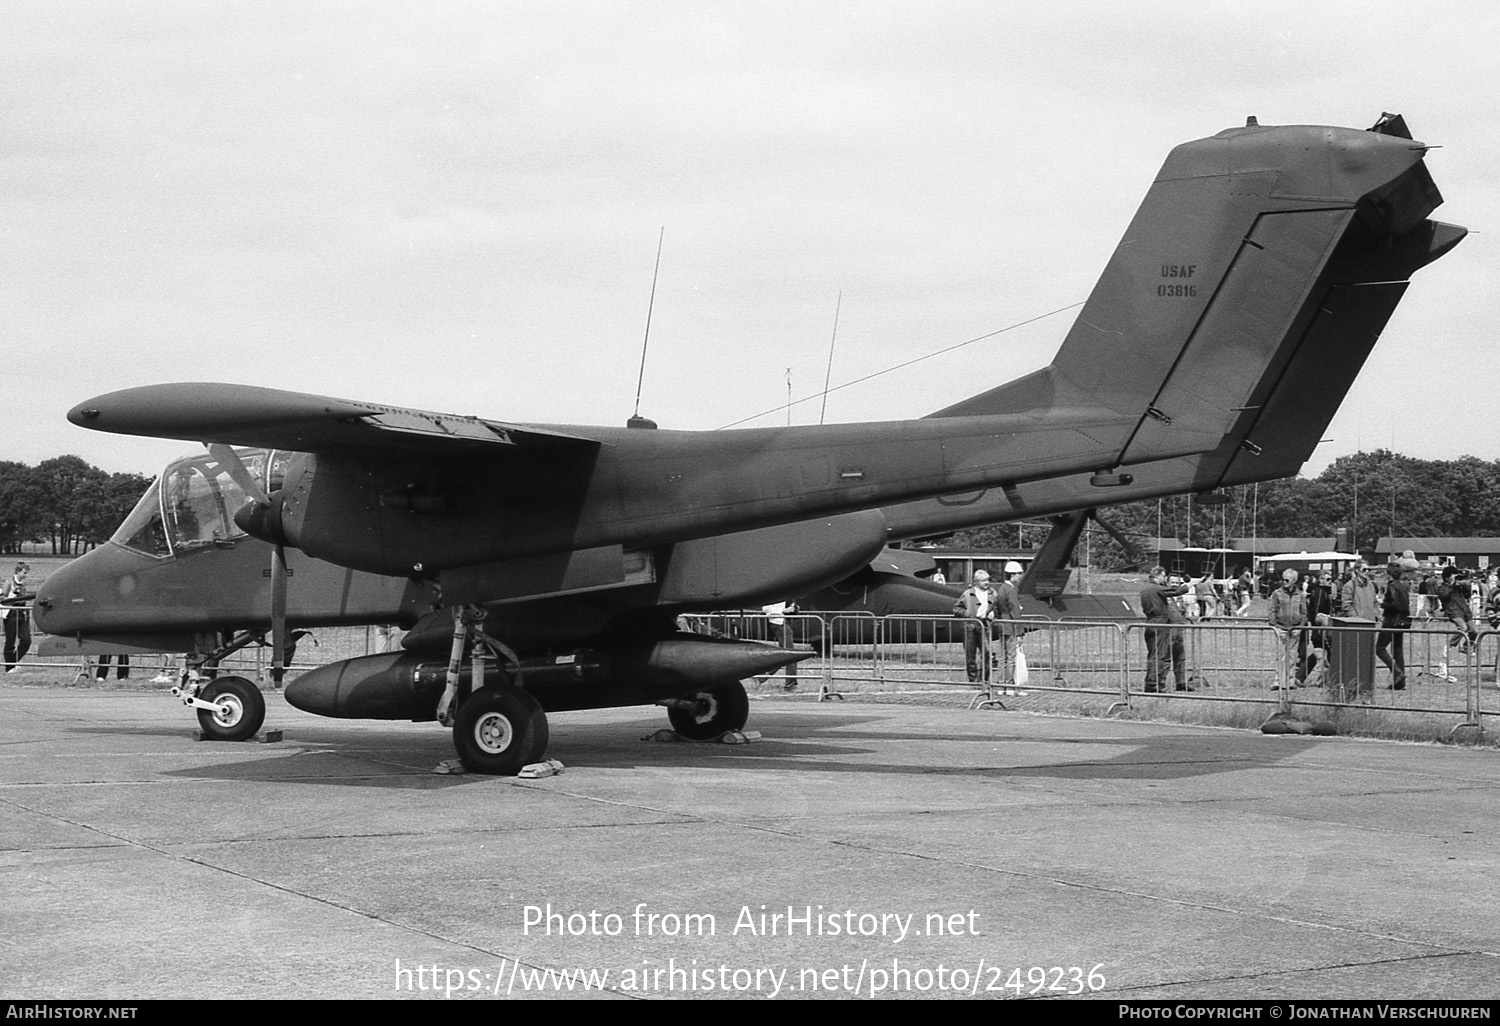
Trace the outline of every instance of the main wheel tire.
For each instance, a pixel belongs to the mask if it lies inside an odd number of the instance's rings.
[[[455,716],[453,730],[455,747],[464,766],[472,772],[493,775],[515,775],[523,766],[542,760],[548,743],[549,731],[545,712],[535,698],[520,688],[502,686],[482,688],[462,701]]]
[[[201,728],[207,737],[220,741],[240,741],[253,737],[263,724],[266,710],[264,698],[253,682],[239,676],[223,676],[216,678],[204,687],[198,696],[201,700],[215,704],[218,708],[213,712],[200,709],[197,713]]]
[[[694,702],[694,709],[669,707],[668,716],[673,729],[680,735],[695,741],[709,740],[729,731],[742,729],[748,720],[749,710],[749,699],[743,684],[738,681],[732,681],[680,696],[682,700]]]

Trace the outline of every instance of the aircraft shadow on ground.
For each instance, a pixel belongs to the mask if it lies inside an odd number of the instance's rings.
[[[182,779],[272,783],[406,790],[435,790],[483,782],[490,778],[465,774],[441,774],[417,765],[401,765],[383,760],[367,746],[335,751],[321,748],[311,751],[290,751],[283,757],[167,770],[161,776]],[[401,755],[415,761],[419,758],[416,749]],[[433,757],[432,766],[450,755]]]
[[[128,724],[118,724],[91,726],[78,726],[65,728],[63,733],[99,736],[112,736],[161,737],[180,739],[191,739],[196,729],[184,722],[174,726],[140,726]]]
[[[596,769],[629,769],[692,762],[719,770],[735,764],[749,771],[787,770],[805,773],[851,773],[921,777],[944,776],[991,779],[1052,778],[1063,780],[1107,779],[1116,780],[1171,780],[1205,776],[1272,765],[1290,755],[1297,744],[1268,745],[1262,752],[1234,749],[1215,755],[1206,745],[1183,746],[1181,738],[1116,739],[1070,741],[997,735],[989,740],[1001,747],[994,757],[999,764],[979,765],[931,760],[917,763],[883,763],[839,761],[838,756],[873,754],[878,749],[845,745],[816,746],[795,743],[795,752],[788,752],[789,744],[773,736],[744,747],[672,746],[658,760],[604,745],[588,749],[586,761],[579,764]],[[1124,749],[1107,759],[1089,758],[1073,761],[1020,765],[1004,764],[1005,751],[1040,744],[1077,744]],[[685,747],[687,759],[676,755]]]
[[[852,714],[819,716],[816,722],[760,724],[764,736],[746,746],[711,743],[655,743],[647,739],[663,726],[656,717],[581,726],[559,721],[548,755],[579,771],[678,768],[747,772],[858,773],[897,777],[964,777],[980,779],[1135,780],[1175,780],[1271,766],[1321,739],[1179,733],[1134,738],[1039,738],[1006,733],[998,720],[991,736],[969,732],[949,734],[848,729],[885,719]],[[171,770],[163,775],[196,779],[247,780],[368,788],[431,789],[485,782],[489,776],[434,774],[432,768],[453,758],[447,731],[435,730],[430,737],[373,728],[352,735],[346,730],[321,734],[304,723],[290,742],[301,747],[282,757]],[[913,763],[850,761],[850,757],[880,753],[893,741],[932,744],[932,755]],[[1094,754],[1075,760],[1017,764],[1007,758],[1011,753],[1034,751],[1038,745],[1085,746]],[[996,745],[990,764],[943,760],[946,744]],[[1099,748],[1117,753],[1100,759]]]

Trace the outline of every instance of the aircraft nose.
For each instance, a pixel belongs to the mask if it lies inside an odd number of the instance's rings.
[[[33,603],[33,616],[39,630],[46,634],[63,635],[74,633],[78,630],[76,614],[86,602],[78,586],[87,574],[80,572],[80,564],[91,557],[90,553],[52,572],[39,589]]]
[[[111,625],[100,622],[99,618],[108,605],[116,605],[134,589],[135,579],[132,571],[139,569],[138,560],[129,553],[112,545],[104,545],[72,561],[50,574],[38,590],[34,603],[34,617],[37,627],[46,634],[63,636],[108,629]],[[106,604],[106,597],[115,600]]]

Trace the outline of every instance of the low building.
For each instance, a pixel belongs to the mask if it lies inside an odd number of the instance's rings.
[[[1249,553],[1258,560],[1285,553],[1318,552],[1330,551],[1339,552],[1353,551],[1346,541],[1345,533],[1340,531],[1336,536],[1296,537],[1242,537],[1230,539],[1236,549]]]
[[[1439,566],[1452,565],[1464,568],[1483,570],[1500,566],[1500,538],[1489,537],[1450,538],[1446,537],[1396,537],[1380,539],[1374,552],[1378,561],[1387,562],[1392,554],[1399,556],[1409,549],[1420,562]]]

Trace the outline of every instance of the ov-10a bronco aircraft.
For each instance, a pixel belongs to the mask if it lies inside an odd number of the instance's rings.
[[[1174,148],[1051,364],[919,420],[708,432],[519,424],[232,384],[168,384],[126,389],[80,403],[68,419],[89,429],[205,442],[208,452],[172,464],[109,543],[51,575],[35,602],[41,629],[78,640],[216,655],[272,631],[276,677],[290,627],[417,620],[403,650],[324,665],[289,682],[286,700],[313,713],[358,718],[435,719],[451,728],[461,760],[476,772],[511,773],[544,756],[548,711],[662,703],[678,730],[700,738],[745,725],[749,704],[740,680],[799,658],[801,653],[677,632],[677,614],[783,600],[839,581],[870,562],[889,538],[1286,475],[1300,467],[1417,270],[1454,247],[1466,230],[1427,219],[1442,200],[1402,119],[1387,114],[1372,130],[1251,124]],[[214,736],[243,738],[259,728],[265,703],[249,681],[222,678],[191,686],[188,698]]]

